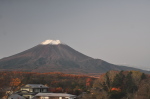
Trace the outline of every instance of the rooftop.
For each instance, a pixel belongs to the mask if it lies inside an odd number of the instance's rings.
[[[23,87],[25,87],[38,88],[50,88],[46,86],[41,84],[28,84]]]
[[[53,96],[66,97],[76,97],[76,95],[74,95],[63,93],[39,93],[34,96],[37,96],[48,97]]]

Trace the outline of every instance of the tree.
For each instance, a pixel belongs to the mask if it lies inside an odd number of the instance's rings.
[[[91,87],[92,83],[92,79],[91,78],[87,78],[86,83],[86,87]]]
[[[10,81],[8,86],[4,86],[10,88],[10,90],[6,92],[6,98],[8,98],[8,96],[12,94],[12,93],[18,89],[19,89],[19,85],[21,84],[21,80],[18,78],[10,78]]]
[[[147,78],[145,74],[146,73],[142,73],[141,77],[141,81],[142,80]]]
[[[10,86],[13,87],[14,87],[18,86],[21,82],[22,81],[18,78],[12,78],[11,83],[10,81]]]
[[[119,74],[115,74],[117,75],[115,76],[112,84],[112,87],[119,88],[121,88],[122,89],[124,82],[125,77],[122,70],[121,72],[120,70]]]
[[[122,90],[124,89],[124,84],[125,74],[124,76],[123,71],[121,71],[117,74],[116,75],[113,80],[112,85],[112,89],[110,93],[109,94],[111,99],[120,99],[125,96],[125,94]]]
[[[149,79],[145,79],[142,81],[141,82],[139,86],[139,88],[137,92],[135,94],[134,99],[150,99],[150,77]]]
[[[137,89],[137,87],[133,80],[132,76],[132,72],[129,72],[126,77],[125,84],[124,83],[125,87],[124,89],[126,93],[134,93]]]

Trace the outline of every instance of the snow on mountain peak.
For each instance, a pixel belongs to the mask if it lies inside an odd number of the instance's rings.
[[[46,40],[40,44],[45,45],[46,45],[50,44],[55,45],[61,44],[60,40]]]

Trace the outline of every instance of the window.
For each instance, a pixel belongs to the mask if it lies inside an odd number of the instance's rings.
[[[47,92],[47,89],[42,89],[42,92]]]

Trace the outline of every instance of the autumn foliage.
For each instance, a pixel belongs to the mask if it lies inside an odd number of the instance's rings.
[[[121,92],[121,89],[119,88],[111,88],[111,91],[116,91]]]
[[[78,75],[66,74],[58,72],[43,73],[25,72],[14,72],[10,71],[12,72],[0,72],[0,97],[7,95],[6,92],[14,92],[18,90],[23,86],[27,84],[41,84],[45,85],[49,87],[49,92],[62,93],[68,93],[77,95],[81,95],[84,91],[87,94],[83,94],[81,98],[79,99],[150,99],[150,75],[142,73],[138,71],[110,71],[99,76],[101,77],[97,78],[96,78],[83,75]]]
[[[90,90],[90,93],[84,95],[83,99],[150,99],[150,78],[148,74],[147,75],[141,72],[137,71],[110,71],[106,73],[101,75],[100,76],[97,80],[95,80],[93,85],[93,89]]]
[[[18,86],[21,82],[22,81],[18,78],[12,78],[10,84],[10,86]]]
[[[20,72],[12,71],[10,72],[0,72],[0,89],[1,87],[0,93],[1,97],[5,94],[1,94],[3,93],[8,92],[6,91],[13,92],[19,90],[21,87],[27,84],[40,84],[47,85],[49,88],[49,92],[64,93],[76,94],[78,95],[84,91],[88,90],[88,88],[92,87],[93,82],[95,79],[95,78],[83,75],[63,74],[65,73],[55,72],[43,73],[25,72]]]

